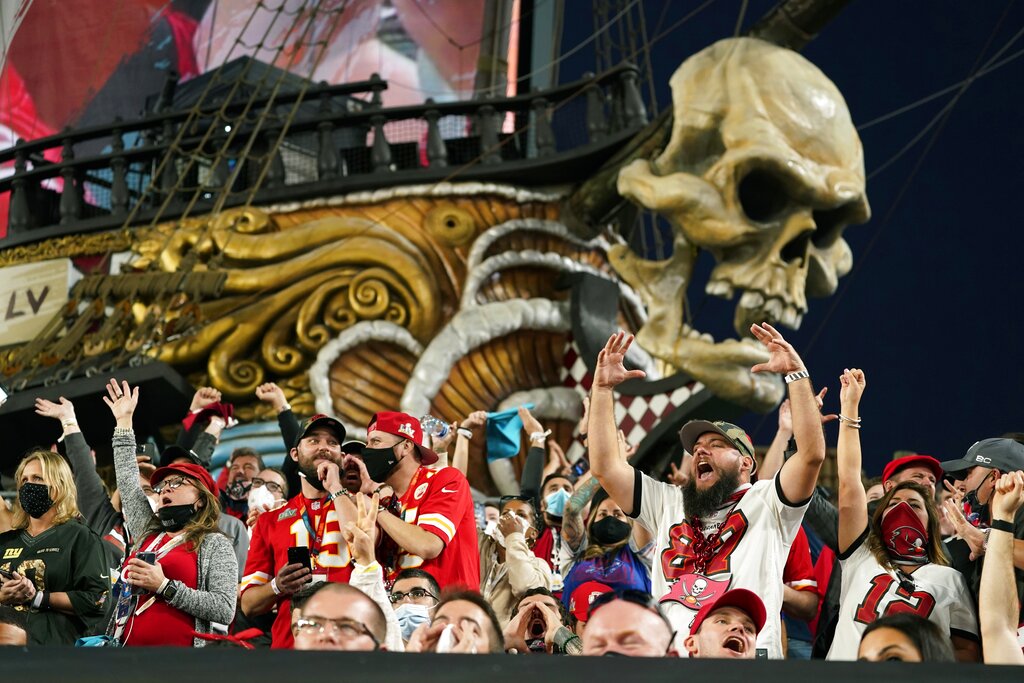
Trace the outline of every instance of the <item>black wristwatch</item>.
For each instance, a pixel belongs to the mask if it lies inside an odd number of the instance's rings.
[[[160,592],[160,595],[168,602],[173,601],[178,591],[179,585],[178,587],[179,582],[175,580],[170,580],[167,584]]]

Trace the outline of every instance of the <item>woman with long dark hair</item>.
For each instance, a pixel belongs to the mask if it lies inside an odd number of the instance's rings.
[[[600,488],[596,479],[590,478],[579,486],[567,505],[563,526],[563,533],[567,547],[576,551],[574,556],[567,558],[563,555],[561,568],[565,577],[562,601],[570,610],[573,593],[577,587],[587,582],[595,581],[617,590],[633,589],[650,593],[651,588],[650,567],[652,547],[649,532],[624,513],[620,507]],[[583,526],[581,511],[591,497],[590,514]]]
[[[108,397],[103,397],[116,419],[113,443],[116,476],[126,523],[136,544],[122,565],[121,580],[114,593],[118,601],[108,632],[123,646],[147,646],[160,645],[200,647],[207,642],[194,634],[211,632],[213,623],[229,624],[234,617],[237,587],[237,560],[230,540],[218,530],[219,506],[215,482],[202,466],[189,463],[179,463],[160,468],[151,476],[151,485],[158,498],[155,513],[140,486],[132,419],[140,390],[112,380],[107,385]]]
[[[110,587],[109,572],[102,543],[99,537],[80,521],[72,472],[67,462],[57,453],[41,449],[28,452],[18,466],[15,477],[18,487],[18,496],[12,512],[12,529],[0,535],[0,604],[13,607],[25,615],[29,645],[71,645],[78,638],[92,631],[102,616],[104,599]]]
[[[839,613],[835,636],[827,658],[835,660],[856,660],[861,637],[867,626],[882,617],[905,612],[914,613],[931,621],[950,639],[957,658],[962,661],[976,661],[979,657],[978,626],[972,598],[961,574],[948,566],[942,547],[938,513],[930,490],[908,480],[895,485],[885,493],[872,517],[868,518],[866,493],[861,478],[861,461],[859,404],[866,385],[864,373],[857,369],[847,369],[841,377],[840,435],[838,445],[839,505],[839,556],[842,566],[842,582]]]

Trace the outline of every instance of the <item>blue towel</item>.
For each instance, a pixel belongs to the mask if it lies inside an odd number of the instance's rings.
[[[486,431],[486,451],[488,461],[514,457],[520,450],[521,444],[520,440],[523,424],[518,414],[518,408],[512,408],[507,410],[487,414]],[[535,404],[526,404],[526,409],[532,409]]]

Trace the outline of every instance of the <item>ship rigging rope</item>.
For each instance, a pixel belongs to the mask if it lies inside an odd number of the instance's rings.
[[[237,162],[220,188],[212,208],[205,213],[210,216],[215,216],[222,211],[234,184],[243,169],[254,144],[258,142],[264,120],[296,60],[306,53],[304,49],[293,49],[290,54],[288,64],[281,70],[261,115],[252,129],[244,146],[237,156]],[[251,189],[244,205],[249,205],[271,164],[280,144],[304,101],[305,94],[312,83],[311,78],[305,78],[272,149],[264,157],[259,180]],[[325,39],[306,42],[306,37],[318,24],[320,9],[319,3],[309,16],[298,42],[301,48],[316,47],[319,51],[309,68],[309,77],[313,74],[327,52],[329,41]],[[220,148],[210,169],[210,177],[217,166],[228,158],[227,153],[242,126],[234,126]],[[268,68],[255,87],[239,119],[244,119],[255,100],[261,96],[262,87],[270,72]],[[196,188],[182,218],[186,218],[206,191],[214,189],[207,183]],[[347,2],[327,12],[335,17],[329,28],[323,35],[330,36],[337,26],[347,6]],[[159,327],[152,326],[146,340],[140,347],[140,353],[144,353],[159,337]],[[177,292],[164,289],[165,301],[158,306],[159,310],[166,312]],[[211,238],[215,220],[208,220],[199,239],[200,243]],[[225,243],[218,246],[222,255],[235,233],[228,231]],[[186,259],[178,272],[193,270],[194,261]],[[285,50],[287,43],[282,40],[274,60]],[[212,122],[209,131],[221,126],[222,120],[218,118]],[[173,232],[165,241],[163,251],[173,237]],[[198,294],[190,303],[198,304],[201,299]],[[297,18],[295,22],[287,32],[291,33],[299,22]],[[217,266],[218,255],[208,265]],[[155,259],[150,268],[157,268],[158,264]],[[228,98],[223,107],[231,103]],[[123,357],[115,360],[123,362]]]
[[[149,184],[123,224],[123,229],[128,229],[148,192],[154,191],[167,164],[172,162],[176,152],[185,153],[187,160],[185,168],[176,173],[177,177],[173,188],[166,192],[166,198],[150,222],[150,227],[158,224],[175,196],[184,186],[184,180],[201,155],[186,152],[181,146],[181,140],[198,117],[214,84],[221,80],[222,64],[213,74],[205,86],[197,101],[191,108],[185,122],[179,128],[176,138],[169,143],[167,152],[158,167],[153,172]],[[221,129],[225,121],[231,121],[224,113],[228,106],[234,104],[233,97],[254,61],[250,59],[234,81],[220,108],[215,114],[198,147],[203,147],[215,131]],[[264,2],[260,0],[229,50],[224,64],[229,60],[260,8],[269,9],[275,14],[259,43],[264,45],[279,17],[283,15],[287,2],[283,2],[276,8],[267,8]],[[138,348],[138,354],[124,349],[108,364],[116,367],[146,353],[159,331],[158,324],[151,324],[150,332]],[[227,159],[226,153],[240,127],[232,127],[232,132],[217,151],[210,166],[211,175],[218,164]],[[17,373],[11,379],[12,385],[23,386],[34,378],[40,368],[29,364],[32,359],[24,358],[27,376],[21,376],[25,371]],[[159,310],[165,313],[176,292],[171,292],[166,289],[155,296],[149,310]],[[285,121],[278,143],[282,140],[302,101],[302,97],[311,82],[308,78],[303,81],[302,91]],[[255,100],[261,96],[261,90],[271,71],[267,69],[254,88],[242,114],[237,119],[243,119]],[[207,182],[197,187],[179,220],[185,219],[194,207],[199,197],[212,189]],[[314,72],[326,52],[327,40],[315,41],[305,45],[300,38],[299,47],[318,46],[320,49],[309,70]],[[270,107],[289,71],[287,67],[281,71],[266,110]],[[220,190],[218,208],[222,207],[236,174],[231,174],[230,178]],[[347,6],[347,2],[330,11],[335,14],[335,20],[325,35],[330,36]],[[315,8],[308,18],[303,36],[316,25],[319,9]],[[296,17],[285,35],[291,35],[301,20],[300,11],[286,13]],[[84,359],[81,355],[67,360],[70,373],[74,371]],[[305,50],[294,49],[290,55],[289,68]],[[52,348],[62,346],[63,337],[48,340],[47,347]],[[169,234],[160,249],[162,254],[169,246],[174,234]],[[285,50],[287,43],[283,40],[276,50],[275,60]],[[259,131],[258,125],[245,149],[250,149]],[[179,272],[191,271],[192,264],[187,261]],[[158,257],[149,267],[154,270],[160,266]],[[108,252],[100,263],[108,263],[112,253]],[[270,164],[274,154],[267,154],[265,165]],[[209,225],[203,239],[207,237],[213,226]],[[36,346],[31,342],[25,347],[26,351]],[[54,319],[61,320],[63,312],[59,312]],[[243,165],[237,163],[236,172]],[[167,299],[156,306],[161,298]],[[69,376],[68,371],[60,374]]]

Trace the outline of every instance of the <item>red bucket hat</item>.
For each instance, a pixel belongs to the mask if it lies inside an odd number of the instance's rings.
[[[436,463],[438,459],[438,454],[423,445],[423,436],[422,427],[419,420],[405,413],[389,411],[382,411],[375,414],[371,419],[367,427],[367,432],[380,431],[411,441],[421,456],[421,464],[428,465]]]
[[[179,474],[188,476],[199,481],[216,498],[219,494],[219,490],[215,482],[210,474],[206,469],[199,465],[191,463],[177,463],[161,467],[154,472],[151,477],[151,486],[156,486],[164,479],[174,474]]]

